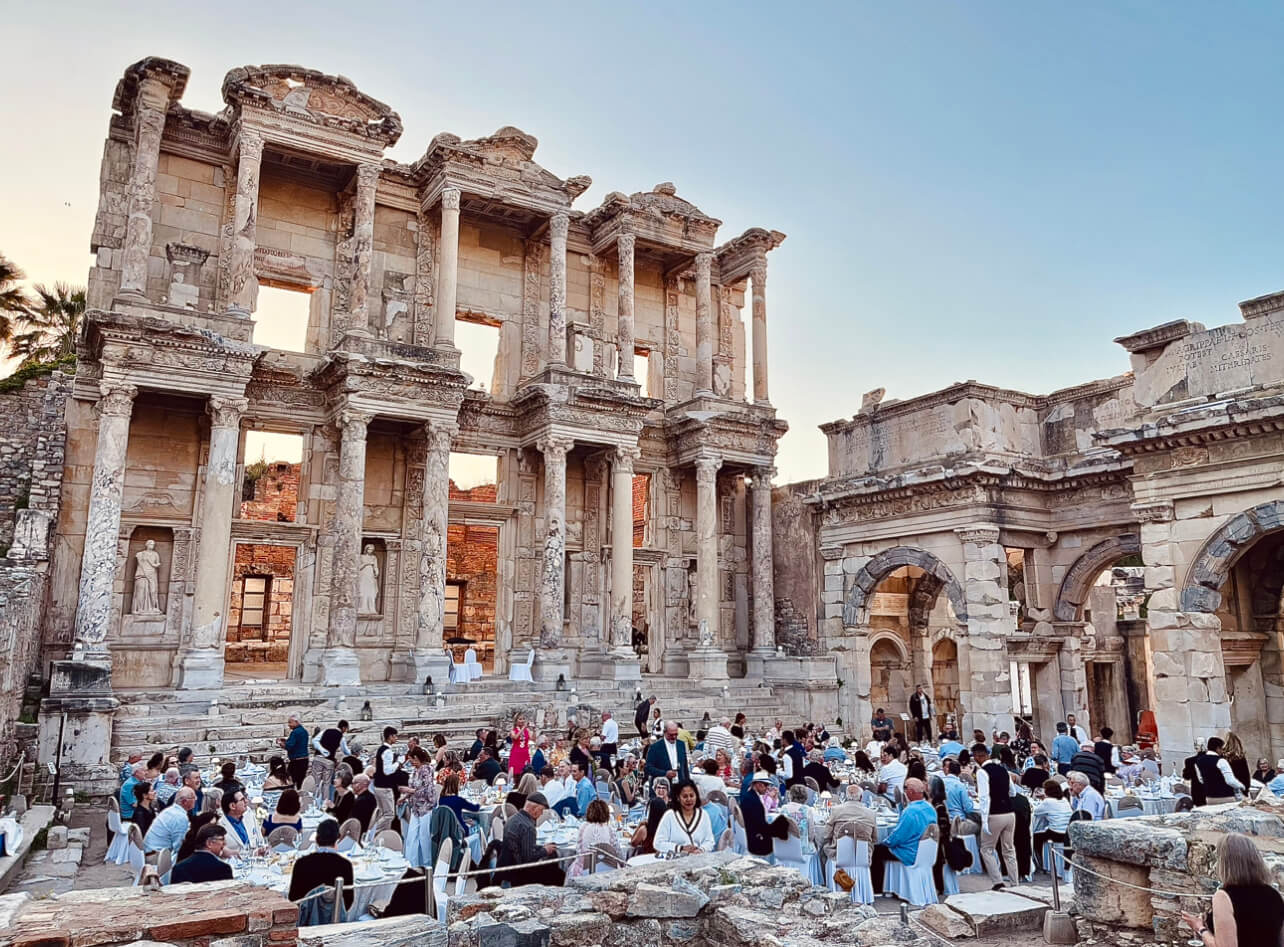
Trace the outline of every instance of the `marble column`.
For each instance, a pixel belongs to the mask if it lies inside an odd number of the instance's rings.
[[[635,247],[635,236],[631,234],[621,234],[617,237],[618,257],[618,286],[617,329],[618,365],[617,378],[622,381],[634,382],[635,321],[634,317]]]
[[[105,643],[113,610],[112,602],[116,572],[126,456],[133,403],[138,391],[133,385],[105,385],[98,403],[99,425],[87,516],[75,626],[74,658],[104,664],[110,663]]]
[[[335,420],[340,431],[340,446],[337,493],[332,524],[334,534],[330,618],[326,650],[322,657],[322,684],[333,685],[360,684],[360,664],[355,650],[358,604],[360,550],[364,511],[364,482],[366,463],[366,433],[372,415],[346,408]]]
[[[222,686],[224,661],[221,647],[225,635],[232,522],[237,492],[236,472],[241,418],[248,406],[246,399],[211,397],[206,407],[211,421],[209,452],[204,487],[200,501],[200,536],[195,559],[195,584],[190,644],[180,658],[179,686],[184,689],[213,688]]]
[[[460,188],[446,187],[441,193],[441,230],[439,243],[440,265],[437,281],[436,299],[434,305],[434,347],[454,349],[455,320],[457,308],[458,264],[458,251],[461,193]]]
[[[723,461],[718,456],[701,456],[696,459],[697,499],[696,527],[697,545],[697,618],[701,647],[717,641],[719,627],[717,496],[717,473]]]
[[[425,427],[427,451],[422,496],[422,520],[421,529],[422,553],[419,566],[420,586],[416,617],[415,645],[411,656],[416,681],[422,683],[431,675],[436,687],[448,681],[451,658],[445,653],[443,640],[446,579],[446,564],[449,509],[449,456],[457,427],[430,421]]]
[[[362,330],[370,329],[369,299],[371,278],[375,200],[380,171],[380,165],[372,163],[365,163],[357,166],[352,245],[353,271],[349,297],[350,317],[350,326]]]
[[[753,403],[769,403],[768,388],[768,361],[766,295],[767,266],[765,260],[753,265],[750,271],[752,294],[752,355],[753,377]]]
[[[550,367],[564,368],[568,361],[567,350],[568,346],[566,306],[567,254],[567,240],[569,225],[568,214],[560,213],[553,216],[550,221],[550,253],[549,328],[549,346],[548,363]]]
[[[1010,667],[1006,640],[1013,627],[1008,604],[1006,552],[999,542],[999,528],[988,523],[954,529],[963,547],[964,596],[967,610],[967,647],[972,674],[960,682],[963,689],[960,700],[965,710],[961,732],[980,729],[988,734],[994,729],[1003,729],[1012,719]]]
[[[575,444],[569,437],[549,436],[538,442],[537,446],[543,456],[544,468],[544,495],[543,500],[545,528],[543,563],[540,584],[540,644],[542,648],[555,649],[561,647],[564,615],[565,581],[565,518],[566,496],[566,456]]]
[[[260,172],[264,140],[256,133],[242,129],[238,137],[239,151],[233,218],[233,230],[228,268],[229,286],[229,311],[245,316],[252,312],[256,293],[256,283],[254,273],[254,252],[257,245],[256,228],[257,222]]]
[[[696,395],[712,397],[713,393],[713,362],[714,328],[712,314],[712,296],[711,277],[712,253],[700,253],[695,258],[696,282],[695,286],[696,304]]]
[[[753,602],[752,651],[768,657],[775,652],[773,550],[771,501],[773,468],[756,468],[753,473],[751,492],[751,578]]]
[[[635,658],[632,643],[633,567],[633,490],[634,464],[640,455],[640,450],[632,446],[616,448],[613,459],[611,493],[612,560],[610,645],[612,653],[628,658]]]
[[[152,219],[160,146],[170,94],[170,85],[156,78],[146,78],[140,83],[135,106],[134,153],[128,188],[127,220],[123,246],[120,295],[140,299],[146,299],[148,261],[151,253],[153,229]]]

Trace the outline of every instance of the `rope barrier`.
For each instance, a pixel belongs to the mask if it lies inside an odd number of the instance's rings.
[[[6,782],[14,777],[18,773],[25,762],[25,749],[20,755],[16,764],[7,776],[0,778],[0,783]]]
[[[1097,872],[1082,865],[1077,865],[1070,862],[1065,858],[1064,852],[1059,852],[1055,848],[1051,850],[1055,858],[1060,858],[1065,865],[1073,872],[1083,872],[1095,876],[1112,883],[1166,897],[1194,899],[1212,901],[1213,895],[1188,892],[1170,892],[1139,885]]]

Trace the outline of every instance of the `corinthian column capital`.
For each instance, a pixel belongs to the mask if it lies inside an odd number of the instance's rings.
[[[697,280],[708,282],[711,278],[711,270],[713,258],[713,253],[700,253],[695,256],[695,268]]]
[[[237,137],[239,160],[259,162],[261,158],[265,142],[261,134],[253,130],[242,128]]]
[[[360,438],[364,439],[368,425],[373,419],[373,413],[360,411],[352,408],[345,408],[338,413],[335,418],[335,423],[338,428],[343,439]]]
[[[561,435],[550,435],[537,441],[536,447],[548,460],[550,456],[559,458],[564,461],[566,455],[574,446],[574,439]]]
[[[381,166],[377,163],[367,162],[358,165],[356,171],[356,182],[358,191],[372,189],[377,186],[381,170]]]
[[[722,465],[722,457],[715,455],[700,455],[694,461],[698,483],[711,484],[716,482],[717,473]]]
[[[207,401],[207,412],[210,418],[212,427],[219,428],[239,428],[241,419],[248,408],[248,400],[244,398],[234,398],[212,397]]]
[[[454,211],[459,211],[461,204],[461,189],[453,187],[448,187],[443,189],[441,196],[441,202],[443,210]]]
[[[632,445],[621,445],[616,447],[613,453],[613,462],[617,470],[632,474],[635,462],[641,457],[641,451],[639,447]]]
[[[449,452],[453,445],[453,441],[459,431],[458,425],[435,421],[427,421],[423,427],[429,450]]]
[[[568,235],[569,223],[569,215],[562,213],[557,213],[552,216],[550,220],[550,233],[553,238],[565,239]]]
[[[105,385],[101,388],[102,393],[98,403],[98,409],[101,416],[128,418],[132,415],[133,402],[139,392],[136,386],[125,384]]]

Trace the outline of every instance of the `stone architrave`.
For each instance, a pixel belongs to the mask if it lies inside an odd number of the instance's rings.
[[[104,646],[112,613],[113,586],[115,581],[125,466],[131,416],[137,388],[130,385],[104,386],[98,405],[99,423],[82,559],[75,627],[75,658],[109,665],[110,659]]]
[[[753,399],[754,403],[769,404],[768,387],[768,352],[766,294],[767,266],[765,259],[750,268],[752,299],[752,345]]]
[[[622,381],[634,382],[635,320],[634,315],[635,251],[636,237],[632,234],[622,233],[617,237],[618,257],[618,287],[617,332],[618,364],[617,378]]]
[[[369,301],[373,248],[375,201],[380,169],[377,164],[363,163],[357,167],[351,252],[353,260],[353,268],[349,302],[351,316],[350,325],[363,330],[370,329]]]
[[[632,446],[616,447],[613,459],[611,491],[612,564],[610,645],[612,654],[627,659],[637,659],[632,647],[633,564],[633,487],[634,463],[640,456],[640,449]]]
[[[537,447],[544,457],[544,510],[545,530],[542,573],[540,583],[540,644],[542,648],[555,649],[561,647],[564,616],[565,570],[566,457],[575,444],[571,438],[552,435],[539,441]]]
[[[149,77],[140,82],[135,109],[135,128],[134,159],[129,181],[127,219],[122,259],[120,295],[137,299],[146,299],[147,268],[152,246],[152,211],[155,195],[160,147],[170,95],[170,86],[159,78]]]
[[[961,702],[967,710],[962,730],[980,729],[986,733],[1002,728],[1011,717],[1011,690],[1007,640],[1011,625],[1007,589],[1007,560],[1005,550],[999,542],[999,528],[989,523],[955,529],[963,548],[964,572],[964,595],[966,600],[969,656],[971,673],[969,682],[961,682],[966,689],[961,695]]]
[[[567,260],[567,240],[570,218],[564,213],[554,214],[550,221],[549,304],[549,341],[548,364],[553,367],[564,367],[567,363],[567,349],[568,345],[566,303]]]
[[[695,284],[696,308],[696,395],[713,396],[713,334],[711,269],[713,257],[711,253],[700,253],[695,258],[696,279]]]
[[[457,428],[436,422],[425,425],[426,455],[422,497],[420,580],[416,617],[415,643],[411,656],[416,681],[422,682],[431,676],[435,683],[446,683],[452,659],[445,653],[443,640],[446,585],[446,565],[449,512],[449,456]]]
[[[773,468],[758,468],[754,471],[751,489],[751,578],[753,599],[752,650],[766,657],[775,652],[775,619],[772,523],[771,505]]]
[[[159,570],[161,563],[160,555],[155,550],[155,540],[148,539],[142,550],[135,554],[134,578],[130,614],[140,616],[158,616],[162,614],[159,602]]]
[[[434,308],[434,346],[438,348],[454,349],[455,320],[457,308],[458,256],[461,192],[458,188],[446,187],[441,193],[441,229],[439,243],[440,264]]]
[[[254,252],[258,242],[256,237],[261,164],[264,142],[261,135],[243,128],[238,137],[239,152],[234,207],[233,230],[228,268],[229,292],[229,311],[246,317],[252,312],[256,295],[256,281],[254,271]]]
[[[360,665],[355,649],[358,603],[361,536],[364,516],[364,488],[367,428],[373,416],[353,409],[345,409],[335,419],[340,431],[340,452],[338,470],[338,485],[332,528],[334,536],[330,617],[326,650],[322,657],[322,683],[329,685],[360,684]]]
[[[231,529],[237,490],[236,471],[241,417],[249,405],[245,398],[215,398],[209,400],[207,408],[211,423],[209,452],[204,486],[200,502],[200,535],[195,558],[195,583],[190,644],[180,657],[180,687],[187,689],[220,687],[223,679],[222,645],[226,629],[227,590],[231,540]]]

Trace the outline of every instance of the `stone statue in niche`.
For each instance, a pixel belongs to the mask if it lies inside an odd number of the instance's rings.
[[[196,309],[199,298],[199,288],[185,282],[185,273],[176,267],[169,290],[168,301],[170,305],[181,308]]]
[[[698,625],[698,586],[697,571],[693,568],[688,571],[688,617],[689,623],[693,626]]]
[[[714,637],[708,621],[702,618],[699,623],[699,647],[702,649],[711,649],[714,644]]]
[[[371,615],[378,614],[379,566],[373,545],[366,544],[360,557],[358,591],[360,614]]]
[[[131,614],[143,616],[156,616],[162,614],[159,604],[158,591],[158,573],[161,563],[161,557],[155,550],[155,541],[150,539],[145,542],[145,547],[135,555],[135,568]]]

